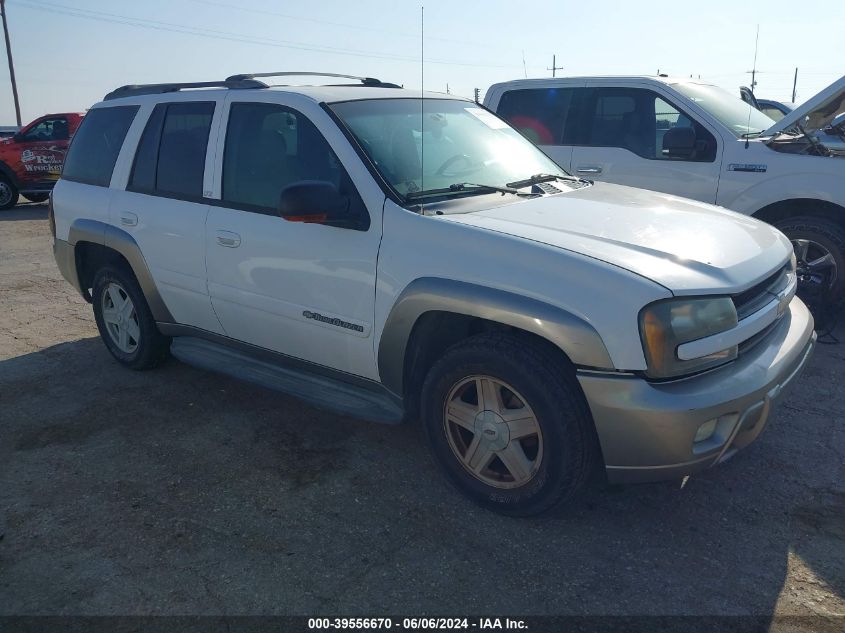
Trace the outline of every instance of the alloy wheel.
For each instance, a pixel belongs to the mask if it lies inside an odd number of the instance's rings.
[[[12,198],[13,193],[11,188],[7,182],[0,180],[0,207],[2,207],[9,203]]]
[[[816,286],[821,285],[827,278],[827,288],[833,287],[838,277],[838,268],[835,258],[831,252],[821,244],[812,240],[804,239],[791,239],[797,262],[796,270],[799,283]]]
[[[536,416],[527,402],[511,385],[490,376],[481,375],[468,377],[455,384],[449,392],[444,409],[444,428],[450,448],[465,470],[484,483],[493,487],[507,489],[523,486],[536,475],[543,458],[543,444],[542,431]]]
[[[119,284],[112,282],[105,287],[102,296],[102,315],[105,327],[112,341],[120,351],[130,354],[136,350],[140,341],[140,328],[134,304],[125,290]]]

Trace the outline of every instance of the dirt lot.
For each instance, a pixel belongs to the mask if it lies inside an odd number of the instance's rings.
[[[442,480],[412,427],[381,426],[328,414],[288,397],[172,362],[153,372],[137,373],[118,367],[99,341],[90,308],[61,278],[53,262],[45,206],[29,205],[0,216],[0,614],[731,614],[845,614],[845,345],[820,346],[804,376],[759,441],[726,465],[690,480],[682,490],[678,483],[599,489],[558,516],[536,520],[506,519],[472,507]]]

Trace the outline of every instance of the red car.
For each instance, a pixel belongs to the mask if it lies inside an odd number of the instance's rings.
[[[42,116],[23,128],[11,138],[0,140],[0,211],[15,207],[20,193],[33,202],[41,202],[46,200],[61,172],[69,142],[83,118],[84,113],[62,113]]]

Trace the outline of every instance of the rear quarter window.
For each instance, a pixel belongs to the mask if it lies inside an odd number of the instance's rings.
[[[574,91],[572,88],[549,88],[511,90],[503,94],[497,108],[497,114],[507,121],[533,143],[541,145],[554,145],[571,143],[567,129]]]
[[[129,128],[139,108],[138,106],[116,106],[112,107],[94,109],[85,116],[71,143],[64,165],[61,178],[66,180],[99,186],[108,187],[117,158]]]

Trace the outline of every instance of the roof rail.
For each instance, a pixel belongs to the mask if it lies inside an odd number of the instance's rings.
[[[268,87],[265,83],[246,76],[239,76],[223,81],[174,83],[127,85],[120,87],[105,95],[104,101],[132,96],[155,94],[160,94],[179,91],[184,89],[203,88],[253,89]]]
[[[360,81],[363,86],[374,87],[382,87],[399,88],[400,86],[390,83],[383,82],[378,79],[370,77],[361,77],[342,74],[315,72],[303,72],[290,71],[286,72],[275,72],[231,75],[226,81],[243,81],[254,80],[258,78],[293,76],[305,76],[326,77],[348,79]]]

